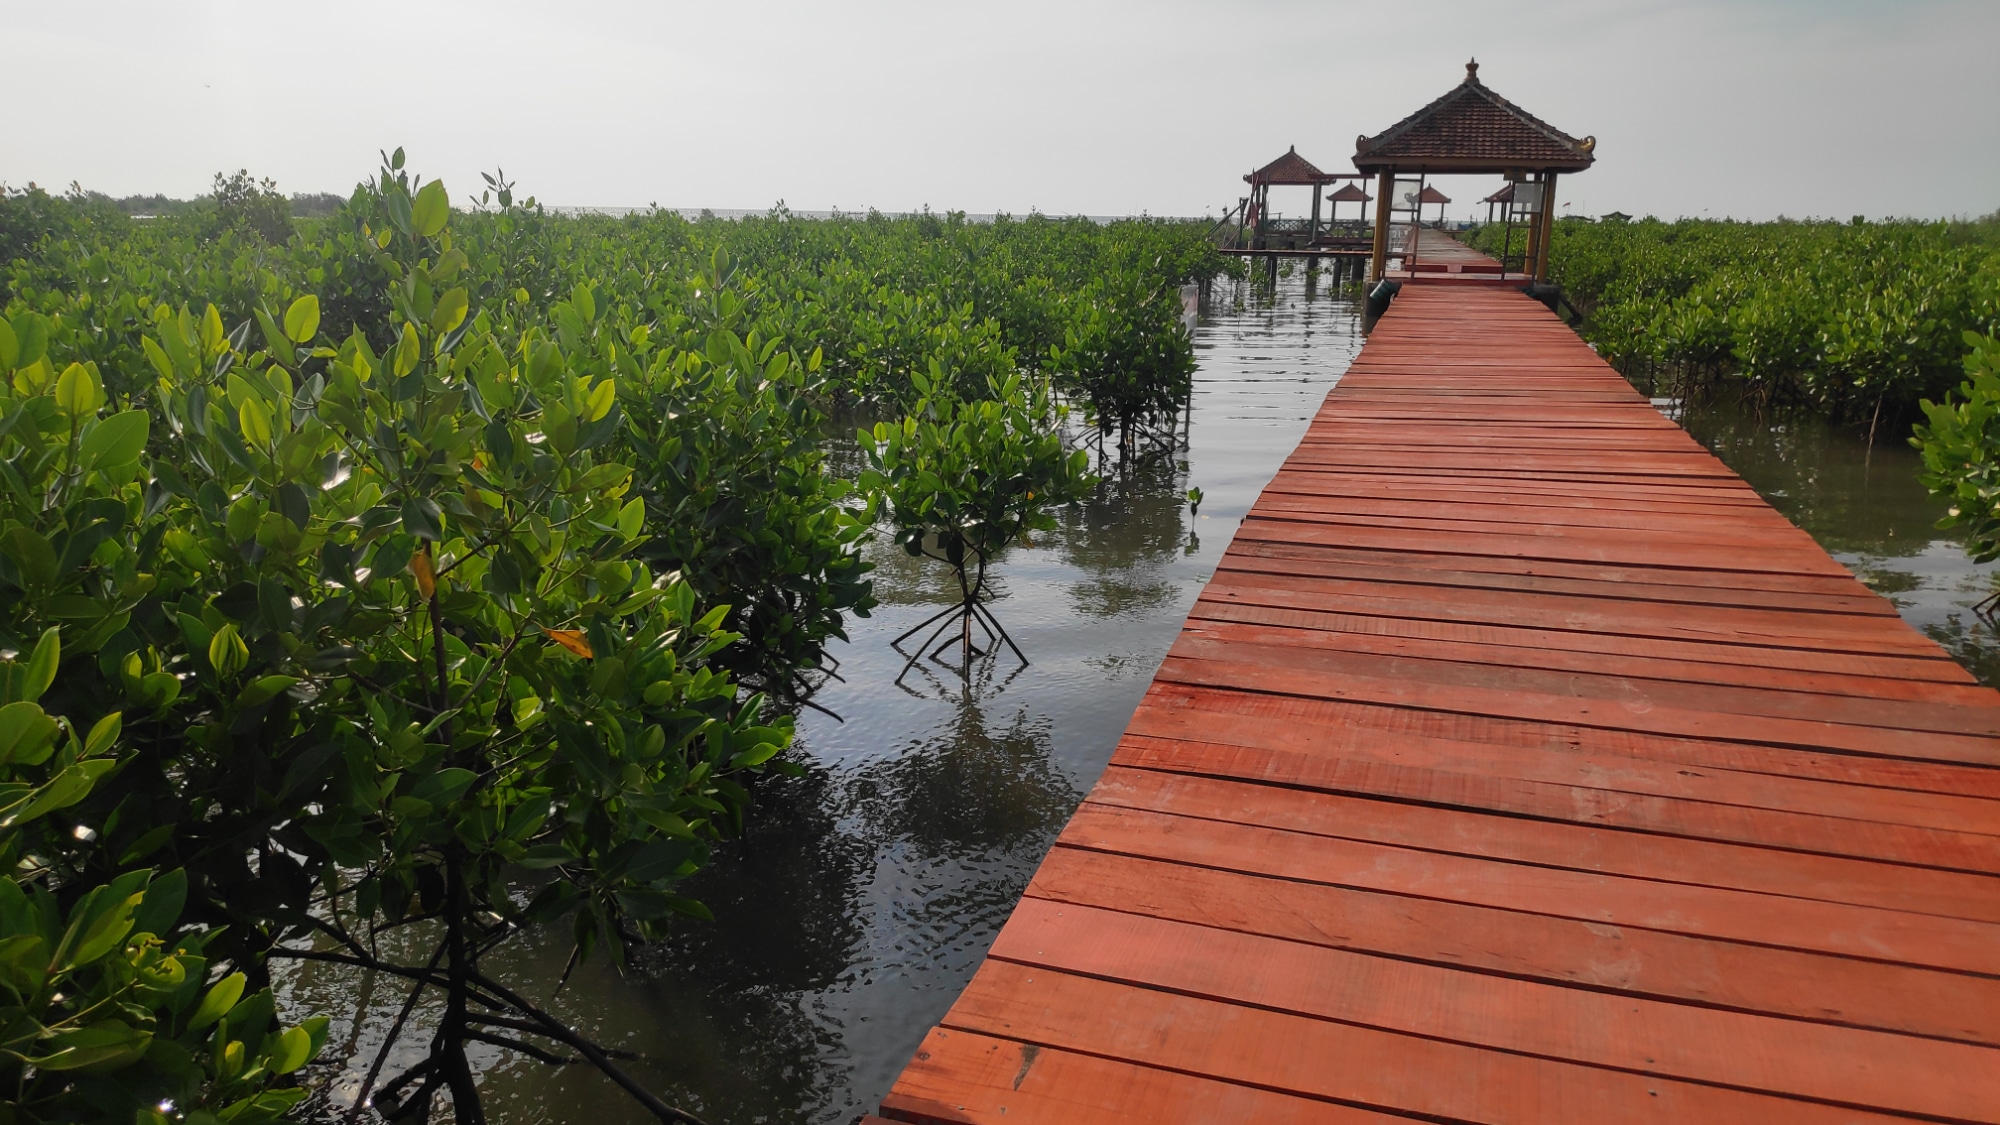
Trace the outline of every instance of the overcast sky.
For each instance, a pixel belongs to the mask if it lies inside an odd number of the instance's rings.
[[[1116,214],[1217,213],[1240,195],[1242,173],[1293,146],[1327,171],[1350,171],[1355,136],[1380,131],[1459,81],[1470,55],[1488,86],[1567,132],[1598,137],[1598,164],[1561,188],[1570,211],[1743,216],[1976,215],[2000,207],[2000,1],[1738,0],[1732,3],[1378,2],[730,3],[347,0],[337,3],[0,0],[12,113],[0,156],[0,182],[193,196],[220,170],[244,167],[290,191],[346,191],[378,164],[378,149],[406,146],[412,167],[463,195],[496,165],[545,202],[561,204],[910,209]],[[1458,213],[1496,183],[1447,184]]]

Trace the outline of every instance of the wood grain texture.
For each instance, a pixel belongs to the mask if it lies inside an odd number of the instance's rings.
[[[1982,686],[1642,397],[1541,306],[1504,287],[1408,283],[1238,531],[1100,779],[1063,832],[979,970],[880,1106],[884,1120],[927,1123],[1304,1121],[2000,1122],[2000,694]]]

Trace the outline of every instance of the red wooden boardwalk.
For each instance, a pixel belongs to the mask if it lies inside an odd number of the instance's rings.
[[[1982,687],[1631,388],[1542,306],[1508,289],[1407,285],[1237,534],[1099,782],[1058,840],[981,968],[882,1102],[882,1116],[900,1122],[1614,1122],[1855,1122],[1894,1118],[2000,1123],[2000,694]]]

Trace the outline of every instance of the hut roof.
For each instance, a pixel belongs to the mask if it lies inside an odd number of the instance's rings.
[[[1427,184],[1422,189],[1418,198],[1419,204],[1447,204],[1451,202],[1450,198],[1444,195],[1433,186]]]
[[[1511,182],[1481,201],[1488,204],[1497,203],[1507,203],[1513,200],[1515,192],[1515,184]]]
[[[1357,185],[1351,182],[1343,184],[1340,188],[1325,197],[1332,202],[1369,202],[1373,197]]]
[[[1330,182],[1333,178],[1297,154],[1294,145],[1287,152],[1271,162],[1244,177],[1245,181],[1255,184],[1288,185],[1310,185]]]
[[[1470,173],[1508,169],[1528,171],[1581,171],[1593,163],[1594,138],[1576,139],[1538,119],[1486,87],[1477,77],[1478,63],[1468,62],[1465,79],[1450,91],[1377,136],[1358,138],[1354,164],[1360,172],[1405,171],[1456,172]]]

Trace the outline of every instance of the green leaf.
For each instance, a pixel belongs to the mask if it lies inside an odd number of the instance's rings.
[[[307,294],[298,298],[288,307],[284,319],[285,334],[295,343],[303,344],[309,342],[317,333],[320,321],[319,299],[313,294]]]
[[[236,706],[246,708],[258,706],[298,683],[300,677],[274,674],[260,677],[254,680],[241,691],[236,700]]]
[[[463,286],[447,290],[438,297],[428,321],[433,332],[440,335],[451,332],[465,321],[469,307],[468,292]]]
[[[528,848],[518,862],[520,866],[533,870],[540,870],[577,862],[579,858],[568,846],[557,844],[546,844]]]
[[[188,886],[186,870],[177,868],[165,874],[154,877],[149,883],[140,904],[134,912],[134,932],[150,933],[162,937],[169,935],[178,921],[184,904]],[[171,829],[168,824],[159,827]]]
[[[242,639],[234,622],[226,622],[213,635],[207,645],[207,654],[211,667],[224,678],[232,677],[246,666],[248,661],[248,647]]]
[[[616,388],[614,379],[606,378],[593,387],[587,398],[583,415],[584,422],[596,422],[606,416],[616,402]]]
[[[59,1034],[45,1041],[45,1053],[27,1058],[30,1064],[42,1070],[54,1071],[115,1069],[136,1061],[144,1055],[153,1037],[151,1032],[136,1029],[118,1019],[106,1019],[81,1028]]]
[[[149,435],[149,415],[145,411],[127,410],[101,420],[82,438],[79,449],[79,461],[85,470],[109,469],[135,463],[143,452]]]
[[[244,441],[255,447],[269,447],[273,436],[270,412],[261,399],[253,397],[244,399],[238,410],[238,418]]]
[[[421,344],[414,324],[406,322],[392,358],[392,370],[394,375],[400,378],[414,371],[421,358]]]
[[[51,627],[43,633],[30,657],[20,694],[21,699],[30,702],[36,701],[52,685],[60,660],[61,646],[58,627]]]
[[[426,498],[414,498],[403,502],[401,513],[404,529],[417,537],[434,542],[442,541],[441,509],[435,502]]]
[[[0,708],[0,765],[15,764],[34,765],[46,760],[60,727],[56,720],[46,714],[38,704],[28,701],[15,701]]]
[[[643,529],[645,514],[644,498],[634,498],[621,507],[617,518],[616,525],[621,535],[627,540],[636,539]]]
[[[305,1028],[295,1026],[274,1037],[274,1041],[267,1053],[267,1068],[271,1073],[281,1075],[297,1070],[310,1060],[312,1053],[312,1037]]]
[[[772,743],[763,743],[735,755],[730,760],[729,764],[731,769],[742,769],[760,765],[776,755],[782,749],[779,745]]]
[[[535,724],[545,717],[543,711],[543,702],[538,696],[529,695],[514,699],[512,705],[512,718],[516,727],[525,729]]]
[[[84,753],[85,757],[97,757],[108,751],[115,743],[122,731],[122,712],[113,712],[104,716],[93,725],[85,740]]]
[[[16,525],[7,529],[5,535],[0,537],[0,550],[13,560],[30,586],[47,586],[56,580],[59,563],[52,546],[46,538],[31,528],[21,525]]]
[[[133,927],[133,912],[144,896],[135,892],[97,916],[77,941],[70,954],[70,963],[78,966],[93,964],[120,946]]]
[[[444,229],[449,219],[450,207],[447,192],[441,180],[433,180],[420,188],[412,204],[411,221],[414,231],[419,237],[433,238]]]
[[[206,308],[199,325],[198,336],[205,355],[213,356],[219,354],[227,345],[227,335],[222,323],[219,309],[211,302]]]
[[[225,978],[209,989],[187,1024],[187,1030],[199,1030],[213,1024],[235,1006],[245,990],[247,979],[244,973],[238,971]]]
[[[11,327],[17,342],[15,355],[12,361],[14,367],[23,368],[33,365],[43,357],[46,349],[47,335],[46,323],[40,315],[32,312],[24,312],[13,319]]]
[[[77,803],[88,795],[99,777],[111,771],[117,764],[114,760],[101,758],[79,761],[65,767],[40,788],[21,810],[11,815],[16,826],[31,822],[48,813]]]
[[[11,325],[4,317],[0,317],[0,375],[10,374],[15,368],[19,353],[19,347],[16,335]]]
[[[95,375],[82,363],[70,363],[57,381],[55,397],[58,406],[64,411],[74,417],[93,415],[104,400]]]

